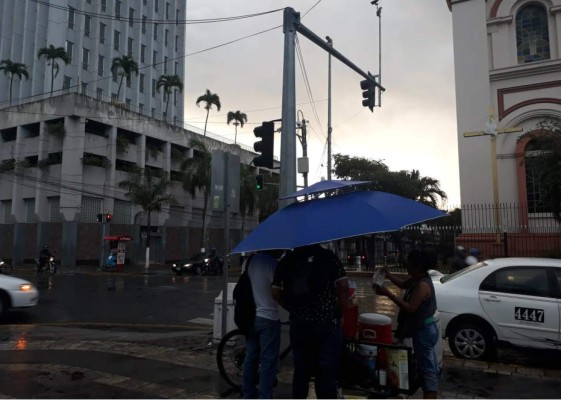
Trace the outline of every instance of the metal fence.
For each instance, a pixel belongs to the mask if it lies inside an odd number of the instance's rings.
[[[448,211],[449,216],[432,221],[407,227],[397,232],[379,234],[347,240],[340,245],[340,256],[346,263],[348,268],[358,268],[357,255],[366,257],[361,268],[369,270],[376,266],[386,265],[395,270],[405,270],[405,256],[411,249],[432,249],[439,257],[439,270],[448,271],[455,247],[460,245],[467,249],[476,248],[480,251],[480,259],[504,257],[544,257],[561,258],[561,223],[555,219],[551,213],[530,213],[526,204],[513,204],[487,205],[465,205]]]

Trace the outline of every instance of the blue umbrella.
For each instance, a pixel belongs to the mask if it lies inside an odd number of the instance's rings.
[[[397,231],[406,226],[448,215],[443,212],[418,202],[403,197],[388,193],[376,191],[358,191],[335,196],[316,199],[305,202],[294,203],[277,211],[259,225],[231,251],[237,253],[273,249],[292,249],[296,247],[374,233]]]

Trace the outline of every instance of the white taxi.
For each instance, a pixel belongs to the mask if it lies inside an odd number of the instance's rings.
[[[517,346],[557,350],[561,349],[560,325],[561,305],[561,260],[542,258],[503,258],[488,260],[478,263],[452,274],[444,276],[434,283],[443,336],[448,339],[451,351],[458,357],[477,360],[492,357],[499,342],[506,342]]]
[[[39,295],[37,288],[30,282],[26,280],[2,274],[0,274],[0,317],[4,316],[8,309],[13,308],[25,308],[34,306],[37,304]]]

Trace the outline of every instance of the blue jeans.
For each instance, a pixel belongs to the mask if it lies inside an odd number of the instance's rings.
[[[269,399],[273,398],[273,383],[275,379],[277,371],[280,345],[280,339],[281,325],[280,320],[272,320],[260,317],[256,317],[254,325],[247,337],[246,355],[243,368],[243,381],[242,386],[244,398],[262,398]],[[259,391],[257,391],[256,384],[259,383]]]
[[[317,399],[328,398],[333,399],[337,398],[337,385],[336,381],[343,338],[341,324],[321,325],[291,321],[290,328],[290,337],[293,350],[294,367],[293,382],[293,398],[307,398],[311,376],[315,376],[315,390]]]
[[[438,380],[440,372],[439,369],[436,349],[436,345],[438,341],[438,329],[435,323],[434,322],[424,325],[422,329],[413,335],[413,345],[418,367],[421,375],[423,392],[438,392]]]

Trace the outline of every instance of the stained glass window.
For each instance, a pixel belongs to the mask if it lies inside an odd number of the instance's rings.
[[[516,17],[516,26],[517,48],[518,63],[520,64],[550,59],[549,39],[547,13],[545,7],[538,4],[529,4],[520,9]]]

